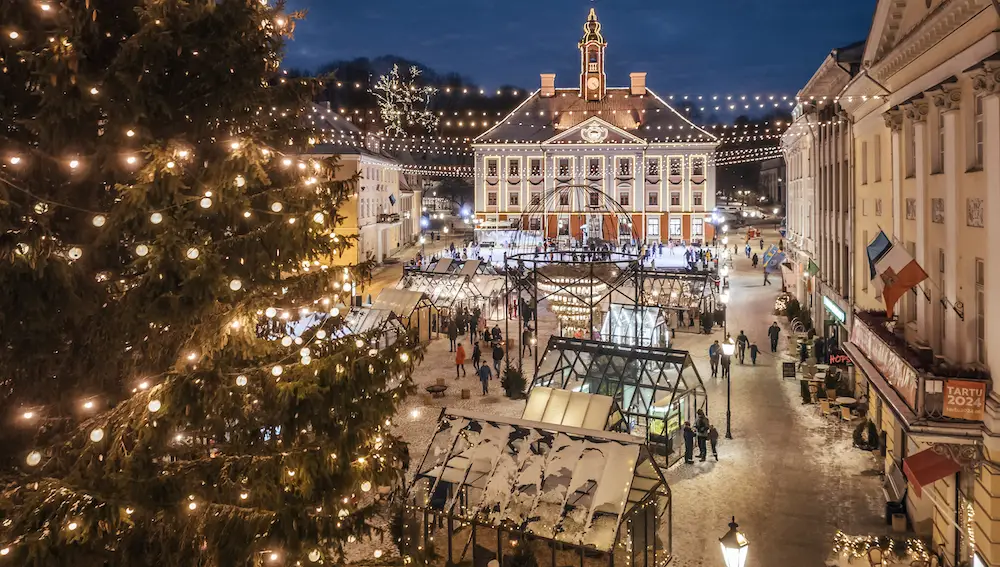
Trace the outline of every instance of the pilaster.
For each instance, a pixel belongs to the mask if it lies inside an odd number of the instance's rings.
[[[915,145],[915,180],[916,224],[915,245],[916,261],[929,273],[928,257],[926,241],[927,235],[927,205],[928,201],[927,188],[928,165],[927,160],[929,153],[927,149],[927,120],[929,105],[926,99],[918,98],[905,105],[904,110],[907,119],[912,120]],[[932,304],[918,297],[917,304],[917,332],[920,338],[928,344],[932,344]]]
[[[961,90],[957,85],[944,85],[930,94],[942,120],[944,128],[944,154],[942,163],[945,182],[944,211],[945,217],[945,294],[949,300],[968,299],[969,305],[974,305],[974,297],[960,292],[961,256],[959,242],[959,231],[963,223],[958,180],[958,125],[961,96]],[[953,310],[947,310],[944,315],[945,343],[943,347],[945,357],[957,363],[966,363],[975,360],[975,342],[969,339],[969,324],[975,317],[969,317],[963,322]]]
[[[891,163],[892,197],[893,233],[898,238],[903,239],[902,222],[904,215],[904,206],[902,194],[902,176],[901,166],[902,138],[901,133],[903,121],[903,111],[897,108],[893,108],[883,113],[886,127],[891,130]]]
[[[990,64],[973,74],[973,86],[977,94],[982,95],[985,133],[983,164],[986,181],[986,206],[984,222],[986,233],[986,241],[992,243],[1000,241],[1000,70]],[[1000,368],[1000,293],[986,292],[985,319],[985,333],[988,368]],[[1000,262],[988,255],[985,259],[985,286],[988,291],[1000,285]],[[1000,554],[990,559],[990,565],[1000,565]],[[995,387],[991,396],[1000,398]]]

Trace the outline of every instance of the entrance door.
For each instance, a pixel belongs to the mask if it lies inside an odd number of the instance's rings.
[[[588,215],[584,233],[585,237],[585,245],[589,243],[591,239],[598,240],[603,239],[602,222],[603,216],[598,214]]]

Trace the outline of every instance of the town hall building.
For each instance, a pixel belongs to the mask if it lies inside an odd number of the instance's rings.
[[[541,87],[502,120],[474,140],[475,162],[475,206],[477,227],[513,226],[566,243],[586,244],[595,240],[622,243],[706,242],[714,237],[710,221],[715,202],[714,153],[719,142],[716,137],[695,125],[646,87],[646,72],[631,73],[629,87],[608,87],[605,71],[606,45],[595,10],[591,8],[579,46],[581,67],[578,87],[556,88],[554,74],[541,74]]]

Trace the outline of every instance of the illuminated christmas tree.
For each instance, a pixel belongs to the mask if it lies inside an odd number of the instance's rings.
[[[342,320],[367,267],[332,267],[351,239],[334,236],[338,208],[355,189],[356,180],[335,180],[336,160],[310,158],[313,81],[283,78],[277,64],[297,16],[263,0],[112,0],[68,2],[13,0],[0,3],[0,284],[0,409],[8,426],[0,434],[5,451],[0,502],[0,566],[221,566],[334,564],[344,543],[365,533],[370,518],[399,480],[404,447],[389,431],[396,406],[410,389],[410,372],[422,353],[410,336],[388,343],[378,337],[346,335]]]

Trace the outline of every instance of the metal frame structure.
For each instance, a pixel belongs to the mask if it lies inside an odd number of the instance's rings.
[[[625,434],[583,429],[444,408],[437,429],[408,490],[403,543],[418,562],[429,565],[484,564],[495,557],[500,566],[523,545],[544,565],[545,554],[551,557],[548,567],[574,564],[578,560],[581,567],[628,565],[651,567],[667,564],[672,550],[671,492],[661,471],[643,440]],[[447,543],[447,550],[433,549],[436,555],[428,556],[436,541]],[[666,514],[665,534],[661,532],[660,519]]]
[[[520,337],[525,325],[525,315],[521,303],[537,306],[546,299],[554,311],[565,310],[563,317],[574,317],[586,321],[590,332],[585,335],[593,339],[599,327],[595,327],[595,321],[600,323],[600,312],[609,310],[613,298],[625,299],[635,305],[641,305],[641,291],[644,285],[640,257],[636,254],[613,253],[602,251],[575,251],[571,252],[532,252],[512,255],[505,258],[505,297],[518,303],[516,319],[505,318],[505,336],[510,337],[510,326],[513,321]],[[534,369],[539,368],[538,344],[531,345]],[[641,339],[642,331],[637,317],[635,335]],[[523,371],[522,356],[516,356],[517,367]],[[567,329],[560,319],[560,334]],[[511,350],[507,349],[508,365]]]
[[[697,409],[707,410],[707,392],[689,353],[682,350],[620,345],[604,342],[553,336],[548,342],[543,360],[531,384],[531,388],[541,386],[610,396],[615,398],[633,433],[650,439],[655,422],[662,422],[667,440],[680,431],[680,426],[685,419],[692,420]],[[679,451],[668,456],[668,462],[679,457]],[[668,451],[674,444],[667,442]],[[688,383],[692,375],[694,384]]]
[[[698,313],[717,312],[721,304],[716,289],[717,276],[711,271],[648,270],[643,270],[642,278],[643,286],[640,302],[648,306],[659,306],[672,312],[680,310],[688,311],[692,308],[697,309]],[[685,330],[680,325],[674,325],[670,328]]]
[[[454,312],[461,307],[467,307],[471,310],[476,306],[489,315],[496,314],[488,310],[492,307],[494,311],[505,308],[505,301],[502,300],[504,279],[499,276],[467,274],[458,272],[439,272],[414,270],[405,273],[397,285],[397,289],[404,289],[422,292],[427,295],[439,311],[448,316],[454,316]]]

